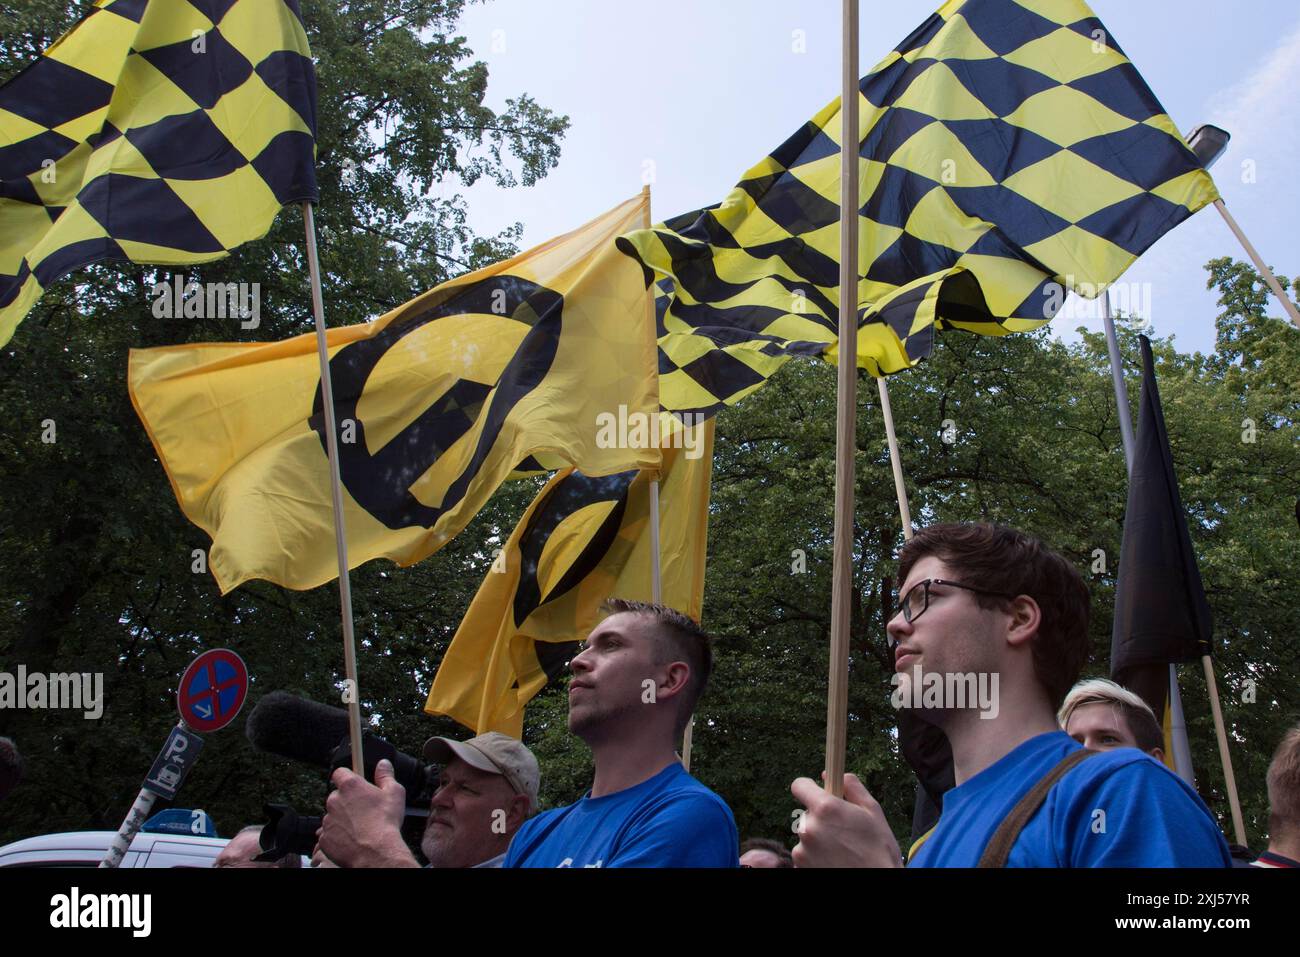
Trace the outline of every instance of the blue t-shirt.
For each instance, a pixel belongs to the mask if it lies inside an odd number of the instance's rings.
[[[568,807],[547,811],[524,823],[510,844],[504,867],[738,867],[738,832],[730,809],[721,798],[689,775],[679,763],[673,763],[651,778],[635,786],[594,799],[588,794]]]
[[[1007,867],[1231,867],[1228,845],[1203,802],[1192,788],[1161,764],[1137,749],[1122,748],[1099,753],[1083,761],[1059,780],[1022,831],[1008,856]],[[909,867],[975,867],[994,832],[1018,801],[1066,755],[1082,746],[1061,731],[1035,736],[944,796],[942,815],[930,836],[912,856]]]

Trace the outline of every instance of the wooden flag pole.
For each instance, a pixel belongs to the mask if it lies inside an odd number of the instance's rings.
[[[1288,297],[1272,272],[1264,263],[1257,251],[1244,234],[1232,215],[1228,211],[1222,199],[1218,199],[1213,203],[1233,233],[1251,258],[1255,266],[1294,324],[1300,329],[1300,311]]]
[[[913,536],[912,525],[901,461],[886,381],[883,376],[877,379],[879,396],[884,420],[902,527],[905,540],[910,540]]]
[[[1210,656],[1208,654],[1201,656],[1209,693],[1227,791],[1229,799],[1236,843],[1244,846],[1246,842],[1245,829],[1232,765],[1228,748],[1228,744],[1215,677]]]
[[[321,386],[326,429],[326,443],[330,474],[338,567],[347,690],[344,696],[349,716],[349,734],[352,756],[352,770],[359,775],[364,774],[358,683],[349,568],[345,533],[343,503],[337,446],[337,428],[324,318],[313,210],[311,202],[303,202],[303,209],[313,309],[321,374]]]
[[[842,0],[842,55],[840,245],[837,401],[836,490],[834,522],[833,580],[827,716],[825,789],[835,797],[842,797],[846,742],[848,653],[852,598],[855,454],[856,450],[856,369],[858,261],[858,185],[859,139],[858,40],[859,6],[857,0]]]

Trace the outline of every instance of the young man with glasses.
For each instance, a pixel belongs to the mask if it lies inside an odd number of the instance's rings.
[[[1159,866],[1230,866],[1227,845],[1197,793],[1165,768],[1134,749],[1090,753],[1058,728],[1055,711],[1078,676],[1088,652],[1089,594],[1079,574],[1068,562],[1035,539],[1009,528],[980,524],[944,524],[925,529],[905,545],[900,557],[901,609],[886,626],[905,703],[921,706],[919,717],[944,731],[951,745],[956,786],[944,796],[941,820],[911,855],[912,866],[1154,867]],[[807,809],[800,822],[800,842],[793,852],[796,866],[902,866],[900,850],[880,807],[856,776],[845,774],[843,800],[832,797],[807,777],[793,782],[792,793]],[[1000,700],[996,709],[979,709],[974,701],[939,700],[911,692],[910,684],[928,673],[942,677],[944,689],[961,685],[950,679],[997,675]]]

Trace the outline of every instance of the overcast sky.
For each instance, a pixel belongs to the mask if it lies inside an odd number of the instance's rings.
[[[441,191],[466,193],[472,224],[482,234],[522,221],[525,248],[580,225],[640,190],[644,171],[651,170],[655,221],[720,201],[745,172],[839,93],[839,0],[654,0],[489,0],[469,8],[459,30],[490,69],[489,104],[496,108],[523,92],[572,119],[558,167],[533,188],[443,185]],[[1300,131],[1300,5],[1291,0],[1093,0],[1092,6],[1183,132],[1210,121],[1233,133],[1232,146],[1212,171],[1227,204],[1268,262],[1285,275],[1300,273],[1293,225],[1300,216],[1294,165]],[[1211,350],[1216,296],[1205,289],[1204,262],[1218,256],[1246,257],[1217,213],[1208,207],[1169,233],[1125,274],[1117,291],[1163,335],[1175,334],[1180,350]],[[940,0],[862,0],[860,58],[864,74],[938,7]],[[1071,302],[1052,325],[1069,340],[1077,324],[1101,325],[1086,306]],[[1244,182],[1243,163],[1253,164],[1254,182]]]

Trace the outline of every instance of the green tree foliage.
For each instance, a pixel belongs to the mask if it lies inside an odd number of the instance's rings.
[[[0,841],[56,830],[117,826],[175,715],[172,701],[180,671],[198,650],[224,645],[242,653],[255,679],[248,708],[271,689],[337,702],[342,671],[337,590],[331,585],[300,594],[255,581],[222,598],[208,575],[191,572],[192,552],[210,543],[183,518],[124,390],[128,347],[237,338],[280,339],[312,328],[298,213],[288,210],[265,239],[191,273],[201,280],[261,282],[262,325],[239,333],[218,321],[153,318],[148,293],[163,271],[128,265],[97,266],[54,285],[0,356],[0,670],[106,672],[107,709],[99,722],[64,712],[0,711],[0,733],[14,735],[29,764],[26,782],[4,802]],[[482,106],[487,73],[454,31],[461,0],[305,1],[303,10],[320,73],[319,222],[328,318],[333,325],[368,319],[454,274],[510,254],[520,231],[476,236],[461,198],[430,196],[430,184],[490,177],[503,186],[533,182],[555,164],[566,122],[521,93],[499,115]],[[732,804],[742,834],[792,839],[790,780],[819,774],[824,762],[835,430],[834,369],[793,361],[768,385],[719,420],[704,623],[718,638],[718,666],[695,723],[693,770]],[[1184,355],[1167,339],[1153,343],[1175,464],[1215,622],[1216,672],[1252,844],[1266,832],[1265,765],[1280,735],[1300,714],[1297,585],[1300,538],[1293,513],[1300,488],[1300,333],[1269,314],[1267,293],[1249,265],[1218,259],[1206,267],[1221,298],[1216,352]],[[947,332],[929,361],[888,381],[915,522],[986,519],[1011,523],[1044,537],[1078,566],[1093,591],[1091,674],[1105,674],[1127,493],[1118,421],[1103,337],[1087,330],[1069,347],[1042,333],[993,339]],[[464,731],[419,713],[434,671],[493,555],[538,485],[510,483],[464,533],[431,558],[406,570],[376,561],[352,574],[363,707],[376,730],[409,752],[431,734]],[[903,539],[874,382],[860,380],[847,767],[863,776],[901,837],[909,822],[914,783],[897,750],[884,626],[894,609],[896,555]],[[312,813],[324,797],[324,774],[257,754],[234,728],[211,736],[181,801],[210,811],[224,834],[259,818],[262,802],[281,799]],[[524,736],[542,761],[544,804],[569,803],[590,785],[590,753],[567,730],[564,682],[556,683],[530,705]],[[75,6],[53,0],[1,3],[0,78],[8,78],[74,20]],[[1188,664],[1180,674],[1199,789],[1226,827],[1227,806],[1202,672]],[[1138,323],[1119,322],[1134,418],[1139,382]],[[54,420],[58,441],[41,442],[44,421]]]

